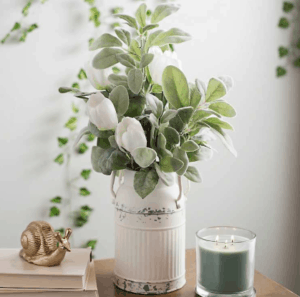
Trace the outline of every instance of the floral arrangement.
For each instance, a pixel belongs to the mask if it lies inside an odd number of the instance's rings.
[[[222,120],[222,116],[227,117],[234,117],[236,113],[233,107],[223,99],[233,84],[232,79],[227,76],[211,78],[207,84],[197,79],[192,83],[188,83],[174,49],[174,45],[190,40],[189,34],[177,28],[172,28],[166,31],[157,30],[160,21],[178,10],[179,6],[172,4],[163,4],[156,7],[152,14],[148,16],[146,3],[139,6],[134,17],[123,14],[116,15],[132,28],[131,32],[122,28],[115,29],[116,36],[106,33],[100,36],[90,47],[91,51],[100,50],[86,66],[86,74],[91,83],[98,91],[92,92],[83,92],[78,89],[63,87],[58,90],[62,93],[73,92],[76,97],[85,100],[90,122],[80,133],[78,140],[85,134],[91,133],[97,137],[97,145],[92,148],[91,160],[94,171],[108,175],[115,174],[124,169],[135,171],[134,182],[135,191],[143,199],[152,192],[160,179],[167,185],[173,185],[173,172],[194,182],[201,182],[201,177],[196,167],[189,164],[199,161],[209,160],[214,152],[208,142],[218,136],[231,153],[236,154],[231,139],[224,130],[234,130],[230,124]],[[106,75],[107,69],[119,63],[123,66],[124,73]]]

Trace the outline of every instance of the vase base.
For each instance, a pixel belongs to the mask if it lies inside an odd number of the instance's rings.
[[[116,275],[114,275],[114,284],[120,289],[129,292],[138,294],[149,295],[156,295],[163,294],[175,291],[180,289],[185,285],[186,281],[185,276],[183,276],[178,279],[172,281],[155,283],[156,282],[138,282],[130,280],[125,279]]]
[[[199,286],[197,286],[195,290],[195,291],[198,296],[205,297],[256,297],[256,292],[255,288],[242,292],[233,293],[227,294],[223,294],[206,291],[206,290]]]

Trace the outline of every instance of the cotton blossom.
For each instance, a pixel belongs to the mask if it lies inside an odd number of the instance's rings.
[[[103,130],[108,130],[115,129],[118,123],[118,120],[116,111],[114,106],[110,99],[109,99],[105,97],[100,92],[91,95],[90,98],[87,103],[88,112],[89,118],[92,123],[97,126],[98,129]]]
[[[149,49],[149,53],[155,54],[154,55],[154,57],[152,61],[149,65],[149,69],[152,79],[156,84],[161,85],[162,85],[162,75],[165,68],[170,65],[175,66],[180,69],[181,69],[181,61],[177,58],[177,54],[168,50],[164,52],[163,53],[159,46],[154,46]]]
[[[121,150],[123,148],[129,152],[132,153],[136,148],[145,147],[147,146],[147,140],[143,129],[142,126],[139,121],[133,118],[128,117],[124,117],[122,121],[117,126],[115,135],[117,143]]]

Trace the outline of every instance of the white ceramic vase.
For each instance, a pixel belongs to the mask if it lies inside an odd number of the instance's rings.
[[[185,203],[186,199],[181,192],[181,184],[179,179],[179,186],[174,174],[174,184],[171,186],[167,186],[160,180],[153,192],[143,199],[136,194],[133,185],[135,171],[124,170],[124,181],[119,187],[115,196],[113,190],[113,202],[115,205],[115,258],[114,281],[116,286],[123,290],[140,294],[160,294],[170,292],[182,288],[186,282],[185,277]],[[182,203],[177,204],[178,197]]]

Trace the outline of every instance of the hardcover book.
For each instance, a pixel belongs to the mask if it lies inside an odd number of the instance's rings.
[[[0,287],[9,288],[32,288],[55,289],[83,289],[85,286],[88,269],[88,265],[90,261],[91,248],[83,248],[79,249],[74,249],[69,253],[66,254],[65,258],[59,266],[47,267],[31,264],[19,257],[19,249],[0,249]]]

